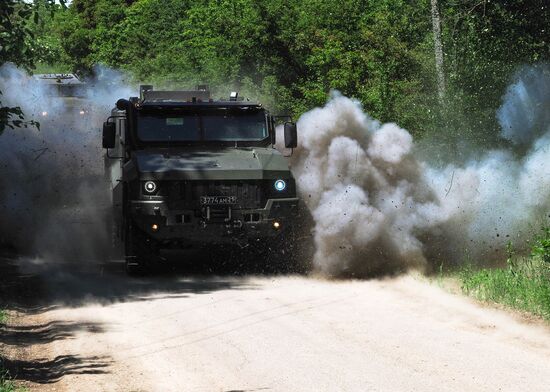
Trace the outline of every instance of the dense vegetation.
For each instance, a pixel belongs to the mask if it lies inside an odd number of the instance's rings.
[[[539,236],[535,239],[531,256],[527,258],[523,257],[517,258],[510,244],[508,248],[509,256],[507,260],[507,268],[501,269],[480,269],[465,267],[460,274],[463,291],[483,301],[500,303],[510,307],[531,313],[550,320],[550,229],[545,228]]]
[[[31,20],[36,24],[40,22],[40,13],[49,12],[52,17],[55,11],[64,8],[65,0],[61,0],[57,6],[54,0],[44,0],[34,3],[18,0],[3,0],[0,4],[0,65],[10,62],[29,70],[33,69],[37,61],[46,60],[49,50],[41,46],[40,39],[36,39],[36,35]],[[2,105],[1,98],[2,93],[0,90],[0,134],[7,127],[11,128],[31,125],[38,126],[39,124],[33,121],[25,121],[24,115],[20,107],[9,107]]]
[[[96,63],[128,71],[136,80],[188,86],[206,82],[219,92],[234,88],[261,100],[273,108],[298,114],[324,102],[332,88],[360,100],[371,115],[383,121],[395,121],[417,135],[443,136],[444,142],[459,129],[461,138],[475,134],[478,142],[495,143],[497,128],[494,115],[506,86],[519,65],[550,60],[550,41],[547,23],[550,18],[550,7],[546,0],[439,0],[438,7],[441,16],[446,92],[445,100],[438,102],[434,58],[434,38],[430,0],[218,0],[214,1],[162,0],[73,0],[68,9],[58,8],[54,16],[33,24],[43,61],[54,69],[91,74]]]

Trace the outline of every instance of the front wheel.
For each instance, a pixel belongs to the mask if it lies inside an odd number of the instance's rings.
[[[154,261],[158,256],[158,251],[153,240],[142,231],[131,224],[127,224],[124,237],[125,259],[125,266],[127,274],[131,276],[138,276],[143,275],[149,271]]]
[[[265,239],[260,243],[256,244],[250,249],[253,267],[258,270],[265,273],[298,273],[302,272],[302,261],[300,257],[300,244],[295,241],[295,231],[288,229],[276,237]]]

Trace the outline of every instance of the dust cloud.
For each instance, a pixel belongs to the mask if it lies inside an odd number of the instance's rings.
[[[508,240],[520,247],[548,212],[550,205],[550,109],[550,70],[546,65],[522,69],[507,91],[497,115],[502,129],[501,136],[522,147],[487,151],[480,157],[460,166],[450,164],[444,167],[432,167],[418,158],[412,136],[396,124],[382,124],[368,116],[358,102],[335,93],[324,107],[313,109],[298,120],[300,142],[291,159],[299,190],[315,221],[314,238],[316,248],[313,265],[320,271],[331,276],[365,276],[383,273],[394,273],[412,268],[428,271],[441,264],[458,263],[467,258],[474,262],[485,262],[499,256]]]
[[[420,159],[411,134],[394,123],[382,124],[364,112],[359,102],[334,93],[328,103],[305,114],[298,121],[300,139],[299,146],[290,159],[301,196],[314,219],[315,269],[330,276],[369,276],[382,273],[396,273],[410,269],[430,270],[441,263],[458,263],[466,259],[482,262],[498,257],[507,242],[522,244],[550,207],[550,83],[550,69],[544,65],[523,69],[509,88],[497,115],[502,128],[502,137],[510,141],[510,149],[491,150],[465,164],[434,167]],[[2,103],[8,106],[21,106],[28,119],[39,121],[42,128],[7,129],[1,137],[0,160],[0,203],[3,213],[0,223],[0,237],[5,243],[38,255],[42,258],[93,259],[106,252],[109,242],[104,214],[109,205],[109,196],[104,178],[100,128],[117,98],[135,95],[135,89],[126,85],[122,73],[98,67],[95,80],[89,81],[83,96],[71,99],[54,94],[41,83],[11,65],[0,67],[0,89],[4,92]]]
[[[104,180],[101,143],[101,126],[117,98],[130,95],[120,73],[103,68],[96,68],[96,78],[87,82],[87,86],[73,94],[65,94],[9,64],[0,67],[0,89],[3,93],[2,102],[3,106],[20,106],[24,113],[26,121],[34,120],[40,123],[39,129],[33,126],[12,129],[7,128],[1,136],[0,161],[0,206],[3,212],[0,222],[0,237],[5,246],[14,246],[17,250],[41,257],[36,260],[60,258],[65,261],[91,259],[105,252],[110,240],[107,236],[105,214],[109,201],[108,189]]]

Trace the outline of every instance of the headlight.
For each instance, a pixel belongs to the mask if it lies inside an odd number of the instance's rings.
[[[151,194],[155,192],[157,188],[157,186],[155,182],[151,181],[147,181],[146,183],[145,181],[144,188],[145,192]]]
[[[275,189],[280,192],[284,191],[286,188],[286,183],[284,180],[280,179],[278,180],[276,180],[274,184]]]

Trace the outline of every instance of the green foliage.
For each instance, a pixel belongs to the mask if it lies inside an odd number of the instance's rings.
[[[3,367],[3,360],[0,355],[0,392],[18,392],[18,391],[22,392],[23,390],[17,387],[14,381],[10,378],[9,374]],[[0,329],[7,321],[8,317],[6,311],[0,308]]]
[[[550,11],[544,0],[496,1],[448,0],[439,2],[442,16],[448,94],[444,106],[440,108],[436,95],[430,2],[426,0],[383,0],[374,2],[365,0],[226,0],[193,2],[182,0],[74,0],[67,11],[58,9],[49,35],[58,37],[58,45],[48,38],[49,46],[62,48],[60,58],[74,71],[91,74],[94,64],[101,63],[127,70],[139,80],[164,85],[189,87],[199,83],[209,83],[216,93],[235,88],[268,104],[273,109],[299,114],[325,102],[330,90],[335,89],[360,100],[371,115],[383,121],[396,121],[417,136],[427,135],[450,151],[467,138],[477,144],[493,144],[498,138],[498,125],[495,120],[495,112],[510,76],[520,64],[550,60],[550,53],[546,26]]]
[[[536,236],[532,248],[532,256],[539,258],[550,265],[550,227],[543,227],[542,233]]]
[[[40,124],[34,120],[26,121],[23,112],[20,107],[6,107],[2,106],[0,101],[0,134],[4,131],[6,127],[13,129],[19,127],[25,127],[34,126],[40,130]]]
[[[499,127],[495,119],[495,110],[499,105],[506,87],[519,66],[550,61],[550,35],[548,29],[548,20],[550,20],[550,7],[547,0],[490,1],[468,0],[447,0],[442,8],[444,23],[444,40],[446,68],[449,85],[448,95],[450,111],[445,119],[451,123],[451,129],[446,135],[451,142],[464,137],[475,140],[476,144],[486,146],[494,146],[498,141]],[[461,132],[452,132],[460,127]]]
[[[467,141],[476,146],[495,145],[499,141],[495,112],[511,76],[521,65],[550,60],[550,46],[547,24],[550,13],[546,0],[494,1],[464,0],[438,0],[442,18],[447,96],[442,106],[437,99],[430,0],[337,0],[200,0],[73,0],[67,10],[61,7],[39,9],[39,22],[27,24],[35,38],[31,52],[55,69],[91,74],[95,65],[99,63],[126,70],[138,80],[164,87],[187,87],[206,82],[217,95],[235,88],[251,98],[260,100],[276,111],[286,111],[297,115],[325,102],[333,88],[360,100],[369,113],[382,121],[393,121],[408,129],[416,136],[427,136],[450,155],[462,150],[455,147]],[[54,10],[49,18],[46,10]]]
[[[10,62],[30,70],[38,59],[48,60],[46,47],[39,36],[35,34],[36,27],[41,19],[41,12],[48,10],[53,14],[56,8],[65,6],[65,0],[60,0],[60,6],[56,5],[54,0],[38,0],[31,2],[20,0],[4,0],[0,9],[0,65]],[[38,126],[39,124],[33,121],[25,121],[21,107],[4,107],[0,100],[0,135],[8,127],[12,128],[24,126]]]
[[[42,58],[44,52],[41,48],[41,37],[37,35],[37,28],[46,13],[49,13],[51,17],[57,9],[65,7],[65,0],[60,0],[61,5],[56,5],[54,0],[35,0],[34,2],[19,0],[4,0],[0,9],[0,65],[5,63],[10,62],[28,69],[32,69],[36,61]]]
[[[4,371],[0,368],[0,392],[22,392],[23,390],[17,387],[17,386],[14,381],[10,378],[8,373]]]
[[[413,129],[423,127],[430,119],[430,112],[419,107],[430,103],[432,75],[424,66],[429,56],[423,48],[430,25],[429,13],[425,1],[392,1],[370,2],[362,0],[327,1],[313,0],[294,1],[270,0],[229,0],[194,2],[172,0],[108,1],[74,0],[67,12],[61,13],[59,33],[67,61],[74,70],[90,74],[95,63],[102,63],[131,71],[137,79],[162,84],[192,85],[206,82],[219,92],[235,88],[263,101],[280,110],[290,110],[297,114],[324,103],[331,88],[361,100],[373,115],[383,120],[397,121]]]
[[[18,386],[16,382],[11,378],[9,373],[2,367],[2,359],[0,356],[0,392],[26,392],[27,390],[26,388]]]
[[[517,259],[511,244],[507,244],[507,268],[485,269],[478,270],[468,266],[462,269],[460,276],[462,283],[462,288],[464,292],[484,301],[500,303],[510,307],[532,313],[550,320],[550,264],[547,260],[549,248],[550,231],[545,227],[542,234],[536,237],[532,258],[524,259]]]

